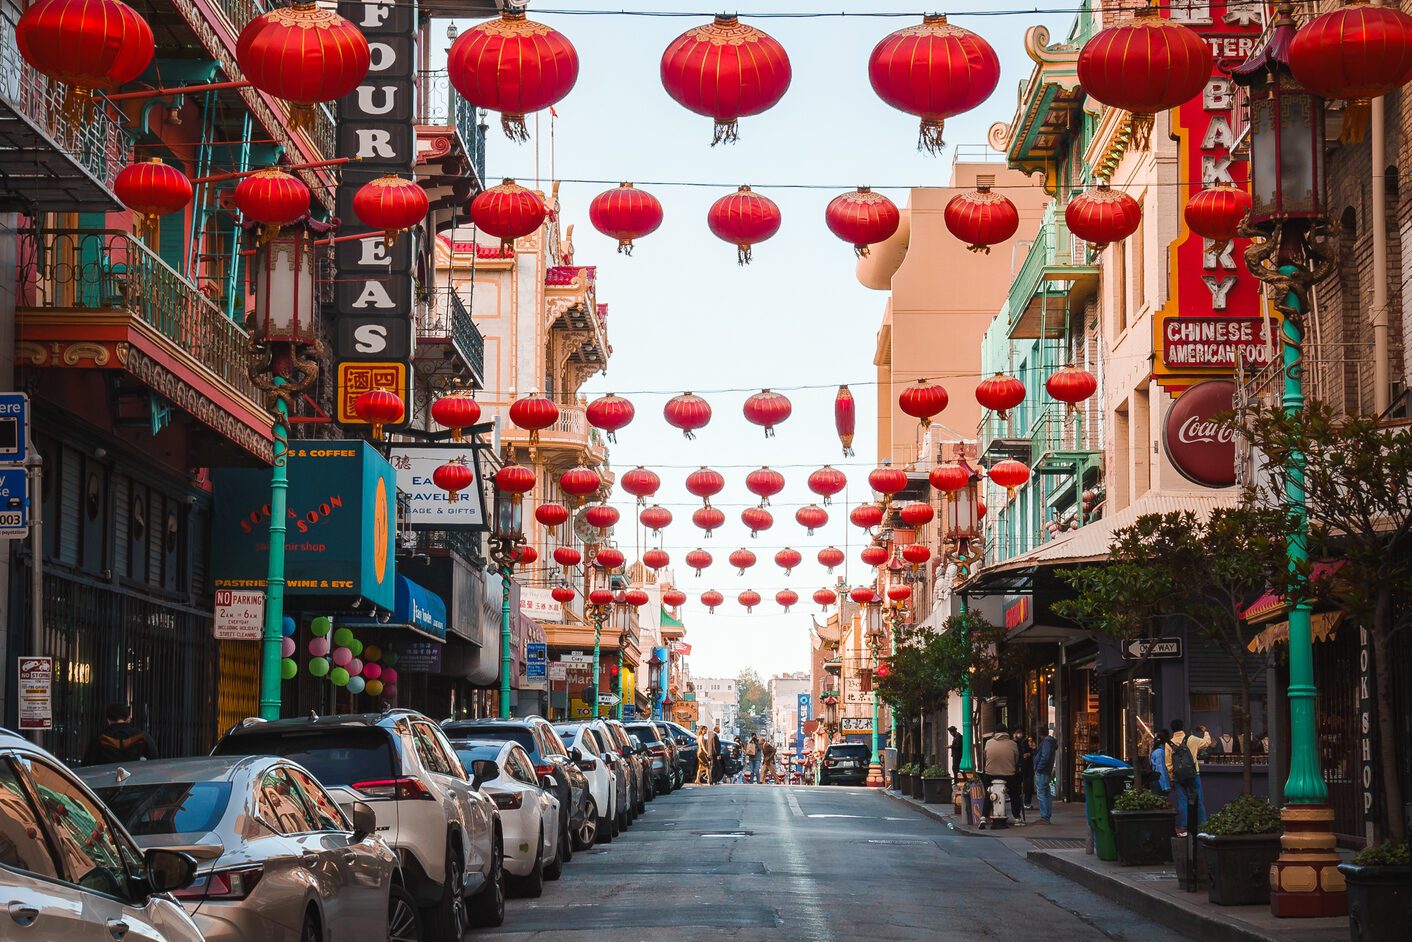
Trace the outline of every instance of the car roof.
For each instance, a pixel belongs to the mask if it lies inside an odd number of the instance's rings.
[[[432,723],[436,722],[416,711],[401,709],[374,713],[348,714],[324,716],[313,715],[306,718],[293,718],[264,721],[249,718],[227,732],[226,736],[236,736],[278,731],[340,727],[378,727],[386,721],[404,718],[425,720]]]
[[[180,782],[205,782],[232,781],[247,768],[255,769],[275,763],[292,764],[287,760],[269,756],[231,756],[223,755],[137,761],[80,768],[74,771],[86,784],[95,789],[118,785],[128,786]],[[119,769],[127,773],[123,778],[118,778]]]
[[[478,738],[465,738],[455,737],[451,739],[452,746],[457,749],[483,747],[494,748],[500,751],[516,748],[524,748],[513,740],[505,740]]]
[[[441,725],[445,729],[452,729],[478,727],[512,727],[530,729],[532,720],[537,718],[508,718],[504,719],[490,718],[466,718],[468,719],[449,720],[443,721]]]

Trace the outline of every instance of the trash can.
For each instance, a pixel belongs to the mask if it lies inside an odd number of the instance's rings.
[[[1085,797],[1085,807],[1090,829],[1093,834],[1095,851],[1100,860],[1117,861],[1118,854],[1113,827],[1112,812],[1117,795],[1125,788],[1133,773],[1131,768],[1100,767],[1090,766],[1081,774]]]

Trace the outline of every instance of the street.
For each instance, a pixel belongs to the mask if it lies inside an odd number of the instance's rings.
[[[489,934],[509,940],[635,939],[872,940],[991,938],[1032,942],[1096,937],[1160,942],[1184,938],[1024,861],[997,840],[961,835],[875,791],[865,789],[730,785],[689,788],[648,805],[648,813],[611,845],[578,857],[539,900],[510,901],[505,929]]]

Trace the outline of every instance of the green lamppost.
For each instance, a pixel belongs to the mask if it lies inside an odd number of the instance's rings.
[[[525,467],[511,464],[502,467],[496,476],[495,516],[490,539],[490,554],[502,581],[500,651],[499,718],[510,718],[511,676],[513,668],[511,637],[511,583],[514,565],[519,555],[519,549],[525,542],[523,527],[522,493],[533,486],[533,473],[529,471],[528,482],[529,488],[522,489]]]
[[[875,679],[878,667],[881,648],[887,637],[881,606],[882,599],[874,594],[873,600],[865,606],[865,616],[867,622],[865,640],[871,655],[872,673],[874,680],[872,684],[872,722],[871,747],[872,759],[869,767],[866,784],[869,787],[880,787],[884,785],[879,753],[879,727],[880,699]]]
[[[611,610],[614,598],[612,590],[606,587],[592,588],[588,594],[588,603],[585,607],[585,614],[591,621],[594,627],[594,648],[592,674],[593,682],[592,716],[596,717],[599,711],[601,656],[601,637],[603,628]],[[584,547],[591,563],[599,545],[594,544]]]
[[[1287,414],[1299,413],[1304,406],[1302,348],[1311,287],[1334,269],[1325,200],[1324,101],[1296,83],[1289,68],[1288,52],[1295,33],[1292,2],[1278,4],[1269,40],[1257,54],[1231,70],[1233,81],[1249,88],[1251,209],[1239,234],[1252,240],[1245,252],[1246,267],[1267,286],[1272,303],[1282,316],[1283,407]],[[1316,689],[1313,673],[1311,608],[1305,592],[1296,590],[1289,616],[1290,774],[1284,790],[1282,853],[1271,871],[1271,911],[1278,916],[1335,916],[1347,912],[1347,898],[1332,829],[1333,815],[1320,765],[1316,725]],[[1286,508],[1295,526],[1288,545],[1289,566],[1297,583],[1308,565],[1307,507],[1303,484],[1305,456],[1295,453],[1287,470]]]

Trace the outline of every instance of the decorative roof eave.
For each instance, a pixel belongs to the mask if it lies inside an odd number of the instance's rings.
[[[1077,76],[1078,46],[1068,43],[1051,44],[1048,28],[1036,25],[1025,33],[1025,50],[1036,65],[1029,80],[1021,86],[1015,117],[1007,124],[999,123],[991,127],[989,142],[993,148],[1006,152],[1009,166],[1030,174],[1043,172],[1046,176],[1046,188],[1051,189],[1057,145],[1068,135],[1072,116],[1084,105],[1085,97]]]
[[[1092,168],[1093,177],[1105,180],[1111,180],[1119,163],[1133,142],[1134,123],[1132,113],[1119,109],[1105,107],[1093,138],[1083,157],[1085,163]]]

